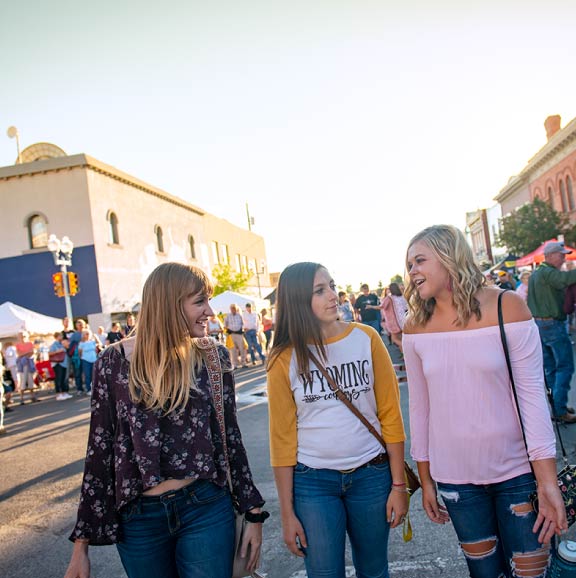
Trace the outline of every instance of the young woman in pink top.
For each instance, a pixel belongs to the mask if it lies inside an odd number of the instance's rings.
[[[462,233],[453,226],[439,225],[422,230],[410,241],[406,260],[409,282],[406,292],[410,313],[404,328],[404,352],[407,369],[410,399],[411,453],[417,464],[422,486],[423,506],[431,521],[442,524],[452,520],[472,578],[487,578],[520,576],[543,577],[546,573],[551,538],[567,528],[564,506],[556,481],[555,440],[544,392],[541,348],[537,329],[523,300],[510,290],[502,298],[503,318],[528,448],[524,444],[514,402],[498,325],[497,302],[500,289],[488,288]],[[530,497],[538,489],[539,513],[532,508]],[[446,506],[440,506],[437,500],[437,489]]]

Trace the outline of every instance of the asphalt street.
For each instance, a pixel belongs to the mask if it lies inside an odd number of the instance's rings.
[[[14,411],[7,414],[5,423],[9,433],[0,438],[0,576],[14,578],[58,578],[64,575],[72,547],[67,538],[74,523],[87,439],[89,418],[89,398],[83,397],[57,402],[53,393],[46,391],[41,393],[41,403],[14,406]],[[303,562],[289,553],[283,545],[278,507],[268,451],[268,418],[264,368],[258,366],[237,370],[238,413],[240,425],[256,483],[267,501],[266,507],[272,514],[264,527],[265,532],[261,572],[269,578],[306,578]],[[404,543],[399,529],[392,531],[389,550],[391,576],[395,578],[466,578],[467,570],[452,527],[433,525],[423,513],[418,493],[410,506],[414,535],[412,542]],[[92,578],[120,578],[125,577],[115,547],[95,547],[91,548]],[[569,452],[573,453],[576,429],[576,425],[563,427]],[[401,383],[402,405],[407,424],[407,386]],[[391,345],[390,350],[393,360],[398,361],[398,351]],[[354,576],[349,556],[347,576]]]

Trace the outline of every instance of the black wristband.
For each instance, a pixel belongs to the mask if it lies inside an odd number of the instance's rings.
[[[269,512],[265,511],[261,511],[260,513],[256,513],[246,512],[244,515],[247,522],[254,523],[262,523],[270,516]]]

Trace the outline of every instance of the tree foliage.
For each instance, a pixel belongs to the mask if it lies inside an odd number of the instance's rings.
[[[570,225],[568,215],[556,211],[547,203],[536,197],[533,202],[525,204],[513,213],[501,219],[500,226],[500,233],[496,239],[496,246],[506,246],[510,252],[522,256],[536,249],[545,241],[564,233],[568,243],[574,236],[574,228]]]
[[[403,278],[400,274],[397,274],[391,278],[390,281],[392,283],[396,283],[400,285],[401,285],[404,283],[404,279]]]
[[[240,292],[246,287],[251,276],[250,273],[248,273],[233,271],[229,264],[218,264],[212,270],[212,276],[215,280],[214,293],[214,297],[226,291]]]

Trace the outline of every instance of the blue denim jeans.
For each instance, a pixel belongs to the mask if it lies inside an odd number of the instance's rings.
[[[82,359],[81,362],[82,371],[84,378],[86,389],[87,392],[91,392],[92,375],[94,363],[86,361],[87,360]]]
[[[129,578],[231,578],[235,530],[233,506],[228,489],[219,487],[209,481],[201,480],[177,491],[170,491],[155,497],[142,496],[124,508],[121,513],[121,540],[117,547],[123,566]]]
[[[548,385],[551,389],[554,402],[554,415],[561,416],[567,413],[568,394],[574,369],[573,351],[570,338],[564,321],[536,319],[542,345],[544,369]]]
[[[256,330],[245,330],[245,337],[248,345],[249,351],[251,358],[253,364],[256,360],[255,355],[255,351],[257,351],[262,362],[265,358],[260,344],[258,341],[257,334]]]
[[[531,532],[536,519],[536,514],[530,505],[530,497],[536,488],[533,474],[529,473],[501,482],[487,485],[438,483],[438,490],[445,504],[465,555],[471,578],[496,578],[529,575],[535,578],[544,576],[548,561],[548,553],[537,540],[538,535]],[[531,565],[536,574],[521,574],[520,569]],[[465,552],[468,545],[476,550],[476,554]],[[516,574],[512,574],[512,566],[518,569]],[[540,558],[535,562],[535,555]]]
[[[382,330],[381,324],[378,318],[374,320],[366,321],[362,321],[363,324],[373,327],[378,333],[379,334],[381,334]]]
[[[345,540],[348,533],[357,578],[389,578],[387,549],[389,533],[389,525],[386,519],[386,504],[391,488],[391,476],[389,464],[369,465],[357,469],[351,473],[344,473],[334,470],[310,468],[298,462],[294,469],[294,507],[296,515],[302,524],[306,535],[305,566],[309,578],[343,578],[345,574]]]

